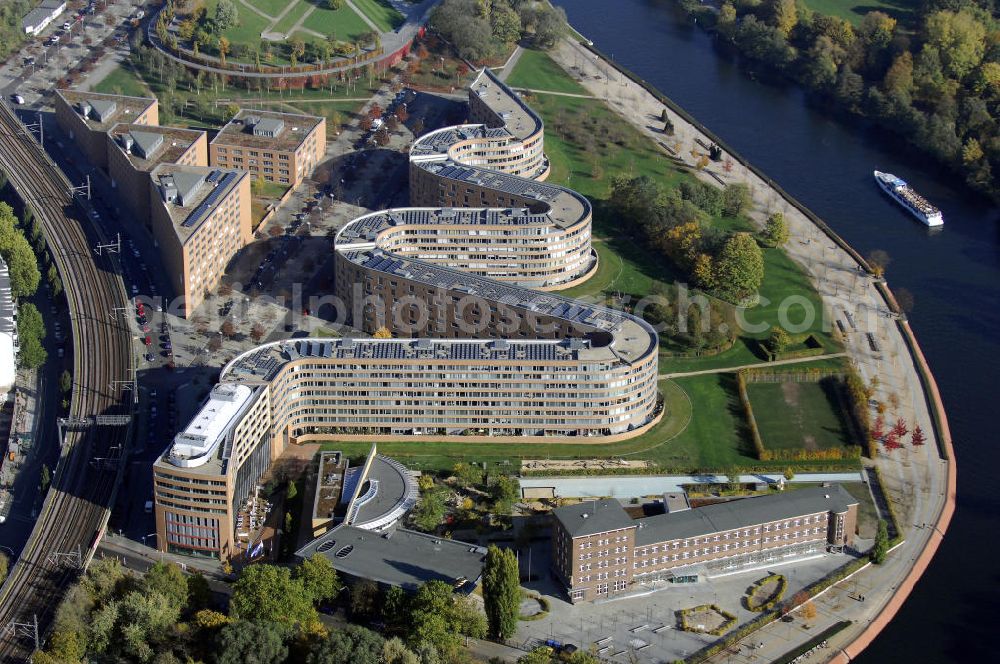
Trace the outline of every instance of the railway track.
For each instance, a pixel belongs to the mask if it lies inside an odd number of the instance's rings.
[[[73,385],[68,420],[77,423],[66,427],[59,462],[50,488],[26,546],[0,590],[0,663],[27,661],[36,645],[29,629],[15,629],[13,624],[38,625],[39,636],[45,635],[63,592],[89,561],[107,523],[117,487],[126,462],[131,424],[98,424],[97,416],[131,416],[134,394],[113,383],[133,376],[131,337],[127,316],[114,316],[114,309],[129,306],[117,259],[106,253],[100,257],[92,250],[101,239],[100,231],[74,201],[68,180],[6,105],[0,102],[0,166],[24,201],[32,206],[43,230],[65,288],[73,342]],[[123,460],[109,468],[92,463],[92,459],[117,457]]]

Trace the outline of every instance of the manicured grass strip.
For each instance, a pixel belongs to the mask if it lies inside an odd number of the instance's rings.
[[[880,11],[894,17],[901,23],[906,24],[914,18],[913,10],[920,5],[916,0],[866,0],[862,2],[858,0],[804,0],[804,4],[812,11],[844,19],[857,27],[866,14],[872,11]]]
[[[381,32],[387,32],[395,30],[403,24],[405,20],[404,16],[394,8],[385,0],[352,0],[353,4],[362,12],[379,28]]]
[[[110,71],[106,77],[93,88],[94,92],[140,97],[147,97],[152,94],[145,82],[126,65],[119,65]]]
[[[766,449],[785,449],[804,448],[808,450],[817,450],[843,446],[850,443],[838,412],[838,406],[835,395],[829,393],[833,386],[821,383],[794,382],[772,383],[750,383],[747,387],[756,421]]]
[[[300,0],[245,0],[247,2],[273,18],[277,18],[286,7]],[[241,21],[246,13],[254,13],[242,6],[240,2],[236,2]]]
[[[525,88],[586,95],[590,93],[582,85],[567,75],[565,71],[544,52],[535,50],[524,49],[513,69],[506,80],[507,85],[517,88]]]
[[[271,21],[238,4],[239,20],[237,25],[226,30],[222,33],[233,43],[238,43],[258,45],[260,41],[260,36],[268,27]],[[205,5],[209,18],[215,15],[218,0],[205,0]]]
[[[355,12],[345,4],[341,9],[331,10],[325,7],[318,7],[303,23],[303,27],[327,35],[332,35],[338,40],[352,42],[371,30],[367,23]]]
[[[309,3],[305,2],[299,2],[299,4],[291,9],[272,29],[272,31],[287,34],[298,21],[301,18],[314,6]]]

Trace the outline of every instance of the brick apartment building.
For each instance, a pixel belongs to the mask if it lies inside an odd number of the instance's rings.
[[[252,240],[250,205],[250,180],[246,171],[240,171],[172,164],[159,164],[151,173],[150,187],[152,231],[159,245],[161,258],[177,294],[184,296],[184,315],[188,316],[203,301],[205,292],[215,288],[231,258]]]
[[[152,231],[151,221],[150,172],[160,163],[208,167],[206,132],[155,125],[141,125],[120,123],[113,126],[106,136],[108,173],[120,204],[119,215],[123,211]]]
[[[852,545],[857,521],[858,502],[840,484],[826,487],[813,487],[679,511],[633,520],[617,500],[589,501],[553,510],[553,569],[565,587],[571,602],[590,601],[627,591],[632,585],[657,581],[682,581],[703,574],[806,556],[833,547]]]
[[[210,162],[213,166],[247,170],[256,178],[285,185],[296,186],[309,175],[325,154],[326,142],[326,121],[323,117],[254,110],[241,109],[233,119],[221,129],[211,143],[209,151]]]
[[[159,123],[157,98],[144,98],[62,89],[56,90],[55,112],[58,125],[84,153],[91,164],[106,171],[108,163],[107,133],[115,125],[122,123],[138,125],[155,125]]]

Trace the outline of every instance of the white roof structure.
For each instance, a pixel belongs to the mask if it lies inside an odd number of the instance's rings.
[[[1,257],[0,259],[0,395],[7,393],[14,387],[16,372],[16,359],[18,347],[16,320],[16,305],[12,295],[8,267]]]
[[[43,0],[37,8],[29,11],[22,20],[22,26],[25,33],[34,35],[40,33],[48,24],[62,13],[66,9],[66,4],[65,0]]]
[[[252,396],[252,389],[245,385],[228,383],[215,385],[208,399],[197,414],[193,417],[184,430],[175,436],[169,455],[170,463],[180,467],[195,467],[203,465],[209,461],[220,444],[226,437]]]

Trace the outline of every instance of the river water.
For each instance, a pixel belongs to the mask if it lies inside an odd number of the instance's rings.
[[[881,248],[893,258],[886,273],[893,290],[907,289],[914,295],[911,322],[941,389],[951,425],[959,467],[958,510],[936,558],[892,623],[857,662],[921,662],[995,661],[992,624],[1000,599],[1000,503],[995,469],[1000,468],[1000,401],[996,384],[1000,377],[1000,209],[978,198],[920,156],[873,128],[829,116],[792,84],[762,83],[716,46],[707,34],[687,21],[668,0],[556,0],[566,10],[571,23],[605,53],[655,85],[821,217],[862,254]],[[942,232],[931,232],[885,197],[873,182],[874,168],[902,176],[943,211],[946,224]]]

